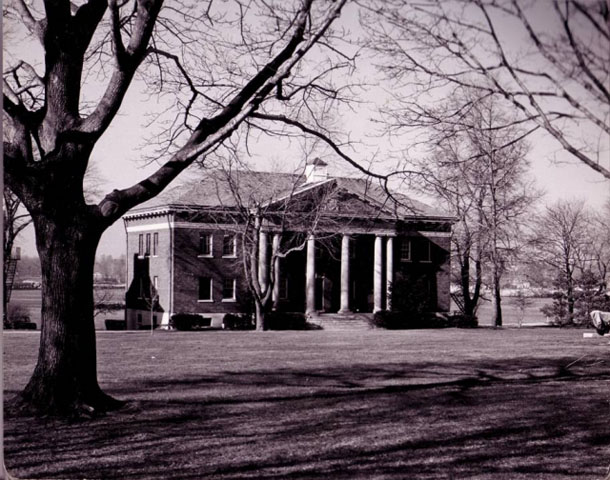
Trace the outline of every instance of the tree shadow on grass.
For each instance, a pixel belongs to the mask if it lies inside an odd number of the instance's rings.
[[[447,364],[419,363],[392,363],[335,368],[265,369],[220,372],[184,378],[157,378],[118,386],[108,393],[134,400],[122,411],[107,416],[73,423],[27,417],[8,417],[5,427],[5,454],[9,471],[24,478],[140,478],[145,479],[258,478],[495,478],[517,479],[604,478],[610,457],[609,395],[610,367],[604,359],[593,358],[569,367],[569,358],[546,359],[522,358],[517,360],[489,362],[482,370],[480,361]]]

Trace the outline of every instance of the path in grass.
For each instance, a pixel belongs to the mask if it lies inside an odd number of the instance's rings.
[[[212,478],[415,479],[476,478],[485,479],[603,479],[610,465],[610,346],[607,338],[583,339],[581,330],[532,329],[512,330],[450,330],[432,331],[296,332],[157,332],[151,337],[148,333],[98,332],[99,373],[102,386],[111,394],[131,401],[129,409],[97,419],[74,423],[7,417],[5,425],[5,454],[8,470],[20,478],[195,479]],[[33,367],[38,333],[8,331],[5,335],[5,386],[8,396],[23,387]]]

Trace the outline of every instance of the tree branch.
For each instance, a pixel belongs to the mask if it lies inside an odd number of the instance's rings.
[[[35,36],[37,37],[42,45],[44,41],[45,28],[43,22],[37,21],[33,16],[27,5],[26,5],[24,0],[15,0],[14,5],[22,20],[27,29]]]
[[[216,116],[209,119],[203,119],[183,147],[178,150],[165,164],[145,180],[124,190],[111,192],[99,205],[99,211],[105,222],[111,223],[132,207],[152,198],[166,187],[172,180],[198,157],[213,149],[232,134],[242,123],[257,110],[260,105],[275,88],[280,81],[289,75],[292,68],[296,65],[327,30],[339,14],[347,0],[338,1],[330,8],[317,31],[304,42],[305,27],[308,21],[312,0],[307,0],[297,14],[292,33],[284,48],[251,79]],[[296,48],[304,41],[302,48]]]
[[[95,109],[82,123],[78,129],[79,132],[88,134],[94,139],[99,138],[108,127],[118,112],[136,71],[146,54],[146,50],[149,42],[162,4],[162,0],[138,1],[136,20],[133,32],[123,57],[124,61],[118,65],[113,74],[101,99]]]

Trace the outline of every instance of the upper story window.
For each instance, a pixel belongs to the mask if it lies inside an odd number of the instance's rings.
[[[223,278],[222,299],[224,301],[232,301],[236,299],[235,293],[236,287],[236,282],[234,278]]]
[[[222,255],[226,257],[232,257],[236,255],[236,249],[235,234],[225,234],[223,238],[223,246]]]
[[[199,277],[198,282],[198,301],[203,302],[209,302],[213,301],[212,292],[212,279],[209,277]]]
[[[143,256],[144,254],[144,236],[143,234],[139,234],[138,241],[138,254],[139,256]]]
[[[199,233],[199,256],[206,256],[211,257],[212,255],[213,242],[213,238],[211,233]]]
[[[149,256],[151,252],[151,235],[152,234],[148,233],[146,235],[146,246],[145,255]]]
[[[404,237],[401,241],[400,246],[400,260],[405,262],[412,261],[411,242],[409,239],[404,239]]]
[[[158,232],[154,232],[156,233],[153,233],[153,248],[152,252],[153,256],[157,256],[158,255],[159,247],[159,236]]]

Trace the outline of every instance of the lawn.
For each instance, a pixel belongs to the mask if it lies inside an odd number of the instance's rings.
[[[18,478],[189,479],[511,479],[604,479],[610,466],[610,346],[607,338],[583,338],[583,330],[482,328],[474,330],[439,330],[336,332],[154,332],[98,332],[99,380],[106,391],[130,402],[124,410],[100,418],[71,422],[8,416],[5,420],[5,454],[8,470]],[[4,333],[5,393],[9,397],[23,387],[35,363],[38,332],[8,332]]]

